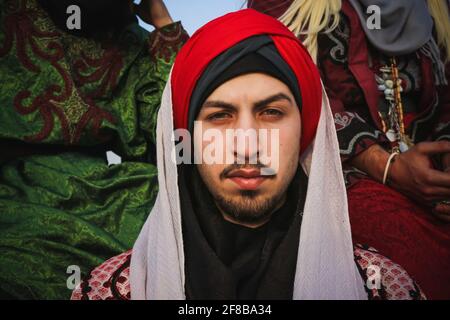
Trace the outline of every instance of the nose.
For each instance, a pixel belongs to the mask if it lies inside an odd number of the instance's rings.
[[[259,125],[254,116],[251,112],[247,112],[241,114],[238,120],[235,124],[234,129],[232,148],[233,157],[236,163],[241,164],[257,164],[259,157],[260,153],[259,132]]]

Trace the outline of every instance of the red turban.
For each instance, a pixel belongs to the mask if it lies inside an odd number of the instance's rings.
[[[197,31],[184,46],[176,58],[171,78],[174,125],[175,129],[181,128],[188,129],[188,114],[191,97],[197,82],[204,71],[212,61],[222,53],[244,40],[257,35],[269,35],[281,56],[293,71],[297,79],[302,99],[302,124],[301,153],[309,146],[315,136],[320,116],[322,101],[322,89],[319,72],[305,47],[301,43],[282,23],[271,17],[260,13],[252,9],[247,9],[231,13],[210,22]]]

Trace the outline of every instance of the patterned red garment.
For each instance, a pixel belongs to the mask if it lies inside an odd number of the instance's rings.
[[[425,300],[426,296],[415,282],[402,267],[381,255],[374,249],[358,245],[354,251],[354,257],[361,275],[366,285],[366,291],[370,300]],[[131,250],[108,260],[98,267],[93,270],[88,276],[74,291],[71,298],[73,300],[130,300],[130,265],[132,250]],[[381,286],[377,289],[369,289],[367,283],[371,283],[375,270],[379,270],[381,277]]]
[[[350,220],[352,227],[352,234],[354,242],[369,243],[390,257],[395,257],[395,261],[402,265],[417,281],[430,299],[450,299],[450,224],[441,223],[431,216],[428,209],[420,206],[396,191],[372,180],[363,179],[348,190]]]

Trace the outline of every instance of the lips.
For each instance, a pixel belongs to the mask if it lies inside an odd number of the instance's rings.
[[[255,169],[251,168],[253,169],[241,169],[235,170],[229,173],[228,176],[230,178],[238,177],[243,178],[254,178],[262,176],[259,169]]]
[[[240,189],[245,190],[255,190],[269,177],[265,176],[262,176],[259,169],[239,169],[228,173],[227,177],[237,185]]]

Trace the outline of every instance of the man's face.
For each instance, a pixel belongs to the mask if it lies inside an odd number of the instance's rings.
[[[214,129],[225,137],[231,132],[239,129],[248,132],[255,131],[256,144],[252,144],[249,139],[244,140],[244,144],[237,142],[236,138],[224,140],[222,144],[218,144],[222,150],[224,157],[227,156],[235,160],[211,164],[197,164],[199,173],[226,220],[250,227],[257,227],[267,222],[274,210],[278,209],[284,202],[287,189],[298,169],[301,132],[301,119],[299,109],[289,88],[281,81],[265,74],[253,73],[237,77],[221,85],[206,99],[196,120],[201,123],[201,129],[194,127],[194,144],[204,152],[213,141],[204,141],[203,133],[210,129]],[[265,170],[269,167],[275,168],[275,171]]]

